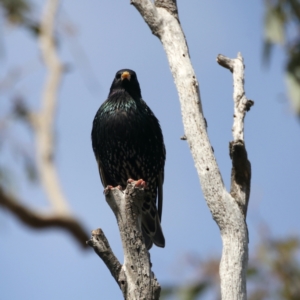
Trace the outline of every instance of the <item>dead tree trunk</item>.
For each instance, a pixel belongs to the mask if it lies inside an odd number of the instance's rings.
[[[232,160],[231,191],[227,191],[224,185],[206,130],[206,123],[203,113],[198,82],[192,66],[185,37],[180,24],[175,0],[157,0],[153,2],[149,0],[131,0],[131,4],[134,5],[150,28],[153,34],[157,36],[164,47],[179,96],[185,133],[184,138],[188,142],[198,174],[205,199],[214,219],[219,226],[223,244],[223,252],[220,266],[221,288],[222,300],[246,300],[246,273],[248,258],[248,232],[246,222],[246,215],[250,192],[251,166],[248,160],[244,140],[244,117],[254,102],[246,99],[244,88],[244,68],[243,59],[240,52],[235,60],[219,55],[217,59],[218,63],[232,72],[234,87],[234,105],[233,140],[230,144],[230,156]],[[89,243],[104,261],[121,288],[125,299],[159,299],[160,288],[150,268],[151,263],[142,238],[139,221],[138,197],[142,196],[140,189],[129,183],[124,194],[116,189],[111,190],[106,198],[117,218],[124,248],[124,266],[120,264],[114,256],[102,231],[93,232],[93,236]]]
[[[253,104],[252,100],[247,100],[244,90],[244,67],[242,57],[239,53],[237,58],[232,60],[220,55],[218,57],[219,64],[227,68],[233,73],[234,85],[234,111],[233,140],[230,144],[230,155],[232,159],[232,177],[230,194],[225,188],[206,130],[206,123],[203,113],[198,82],[192,66],[186,41],[179,19],[175,0],[157,0],[153,3],[149,0],[131,0],[131,4],[134,5],[150,28],[153,34],[159,38],[164,48],[179,96],[186,139],[190,148],[198,174],[205,199],[214,219],[219,226],[223,242],[223,252],[220,266],[221,288],[222,300],[246,299],[246,273],[248,257],[248,232],[245,220],[250,191],[251,167],[247,157],[244,140],[244,120],[245,114]]]
[[[159,299],[161,287],[160,286],[151,270],[150,256],[144,242],[142,234],[140,217],[142,212],[139,203],[143,203],[144,192],[144,188],[137,187],[134,182],[128,184],[124,192],[117,188],[105,189],[106,199],[116,217],[122,241],[124,256],[124,262],[122,266],[113,253],[105,236],[102,230],[98,229],[93,231],[91,240],[87,243],[92,247],[106,265],[122,291],[124,299],[133,300],[138,300],[142,299],[149,300],[155,300]]]

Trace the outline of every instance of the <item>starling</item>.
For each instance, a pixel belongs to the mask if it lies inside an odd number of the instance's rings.
[[[93,150],[98,164],[101,181],[104,187],[108,185],[126,187],[128,179],[142,179],[146,181],[147,185],[147,192],[141,205],[142,211],[142,230],[147,249],[151,249],[153,242],[156,246],[165,247],[165,239],[160,225],[162,212],[163,194],[164,168],[166,153],[162,133],[159,122],[151,110],[143,100],[141,94],[139,83],[135,72],[128,69],[124,69],[117,72],[111,86],[108,98],[100,107],[95,116],[91,135]]]

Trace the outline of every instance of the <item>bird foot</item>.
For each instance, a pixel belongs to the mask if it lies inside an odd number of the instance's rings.
[[[130,183],[136,182],[135,183],[135,187],[142,188],[147,188],[147,186],[146,182],[142,179],[140,179],[136,181],[130,178],[130,180],[129,178],[127,182]]]
[[[135,186],[138,187],[143,188],[147,188],[147,184],[146,183],[143,179],[140,179],[136,181]]]
[[[113,187],[114,186],[109,185],[104,189],[103,193],[106,195],[108,195],[111,190]]]
[[[104,190],[103,194],[104,193],[106,195],[114,188],[116,188],[120,190],[121,192],[122,190],[122,186],[119,185],[115,187],[111,186],[113,185],[108,185]]]

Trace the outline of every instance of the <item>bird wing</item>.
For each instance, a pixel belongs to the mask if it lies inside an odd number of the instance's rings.
[[[158,199],[157,206],[158,214],[160,222],[161,222],[162,216],[163,197],[163,187],[164,175],[163,171],[161,171],[158,176]]]
[[[100,177],[102,184],[106,189],[107,183],[106,176],[101,162],[98,156],[96,156],[96,158],[98,166]]]

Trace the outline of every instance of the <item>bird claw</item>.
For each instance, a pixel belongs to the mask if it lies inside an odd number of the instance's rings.
[[[147,188],[147,186],[146,182],[142,179],[136,180],[136,181],[130,178],[130,180],[129,178],[127,182],[130,183],[136,182],[135,183],[135,187],[140,188],[145,188],[143,189]]]
[[[138,187],[142,188],[146,188],[147,186],[146,182],[142,179],[140,179],[136,181],[135,186]]]
[[[103,193],[106,195],[108,195],[110,191],[114,188],[115,188],[121,191],[123,190],[121,185],[119,185],[115,187],[111,186],[113,185],[109,185],[104,189]]]
[[[103,193],[106,195],[108,195],[111,190],[113,187],[114,186],[109,185],[104,189]]]

